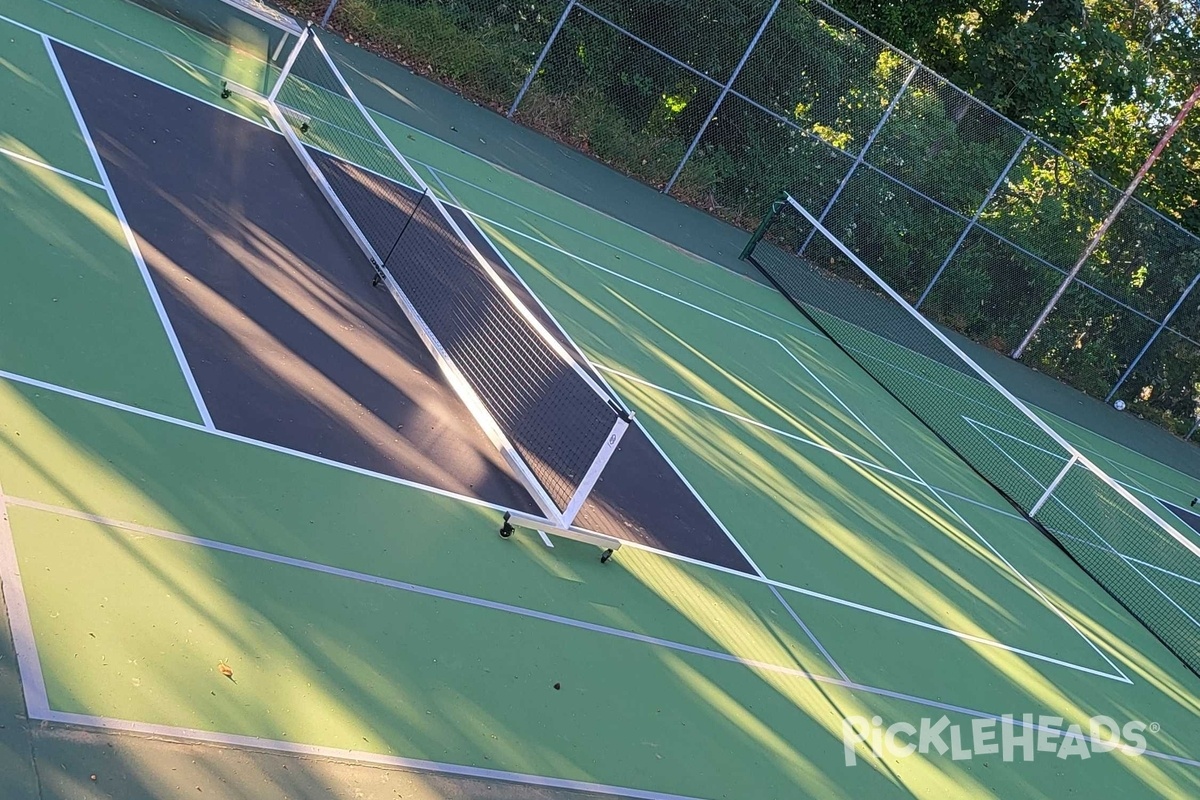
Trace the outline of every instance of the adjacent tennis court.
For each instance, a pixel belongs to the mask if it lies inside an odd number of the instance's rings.
[[[488,147],[535,150],[541,139],[493,120],[478,130],[481,154],[444,140],[487,113],[449,95],[434,102],[415,78],[324,33],[265,21],[215,0],[201,25],[178,3],[7,1],[0,14],[0,239],[4,244],[0,340],[0,579],[12,643],[0,648],[1,703],[31,744],[6,744],[12,795],[55,784],[126,797],[85,754],[39,764],[58,731],[107,731],[134,752],[155,737],[194,743],[194,759],[221,759],[222,748],[306,757],[291,769],[334,761],[414,771],[429,796],[454,793],[436,781],[480,779],[506,796],[749,797],[1200,795],[1200,679],[1184,662],[1196,655],[1186,626],[1200,579],[1187,557],[1200,478],[1040,408],[1029,418],[978,395],[983,382],[919,344],[876,335],[891,311],[805,292],[797,306],[734,259],[719,265],[590,208],[485,157]],[[917,733],[942,719],[966,737],[982,725],[1043,738],[1046,748],[990,750],[977,738],[940,748]],[[1145,746],[1108,751],[1092,720],[1142,724]],[[133,757],[146,796],[174,796],[170,777]],[[880,737],[893,724],[909,724],[915,752],[888,751]],[[1160,536],[1143,552],[1131,520]],[[1112,493],[1090,507],[1091,475]],[[277,777],[258,796],[289,792]]]

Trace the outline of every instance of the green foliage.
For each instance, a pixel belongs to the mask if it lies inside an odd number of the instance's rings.
[[[350,39],[404,63],[419,72],[435,75],[476,99],[499,104],[511,102],[566,3],[559,0],[528,0],[515,4],[485,0],[340,0],[330,26]]]
[[[1200,76],[1200,43],[1193,0],[1133,5],[1115,0],[918,0],[901,4],[869,0],[838,0],[840,9],[919,58],[946,81],[813,0],[784,0],[714,115],[709,115],[771,4],[768,0],[583,0],[587,7],[640,38],[643,44],[578,8],[568,17],[518,110],[518,119],[654,186],[664,185],[699,132],[703,131],[672,192],[678,197],[751,230],[782,188],[819,214],[839,191],[825,223],[912,302],[927,294],[922,309],[945,325],[1004,353],[1013,350],[1113,205],[1128,181]],[[1197,242],[1139,206],[1129,206],[1106,236],[1027,353],[1026,362],[1095,396],[1107,395],[1200,266]],[[562,12],[564,0],[342,0],[332,22],[337,31],[496,107],[510,104]],[[1167,330],[1121,391],[1134,410],[1174,428],[1191,425],[1200,392],[1200,323],[1181,321]],[[1177,135],[1139,192],[1200,233],[1200,111]],[[980,100],[1054,143],[1056,150],[1035,140],[1023,149],[1003,182],[996,183],[1027,135]],[[997,191],[951,259],[947,258],[994,184]],[[877,135],[863,163],[847,178],[871,135]],[[1184,307],[1179,320],[1200,320],[1200,292],[1195,313]],[[688,66],[674,64],[653,49],[661,48]]]

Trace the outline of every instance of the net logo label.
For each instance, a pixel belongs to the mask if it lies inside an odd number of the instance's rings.
[[[949,756],[956,761],[969,760],[977,756],[1000,756],[1004,762],[1033,761],[1037,753],[1047,753],[1064,760],[1074,758],[1085,760],[1096,754],[1117,750],[1130,755],[1141,755],[1147,748],[1145,732],[1158,733],[1159,724],[1130,721],[1121,727],[1112,717],[1102,716],[1091,717],[1086,727],[1077,723],[1064,727],[1064,718],[1055,716],[1023,714],[1018,721],[1013,715],[1004,715],[999,719],[973,719],[968,726],[953,724],[945,715],[938,719],[922,718],[917,726],[907,722],[896,722],[884,728],[882,717],[851,716],[843,719],[842,734],[846,767],[856,766],[860,752],[881,758],[904,758],[915,754]]]

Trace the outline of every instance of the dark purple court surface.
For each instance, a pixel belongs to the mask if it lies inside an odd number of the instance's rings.
[[[56,52],[215,425],[222,430],[488,501],[515,510],[536,512],[536,505],[445,381],[433,359],[388,293],[371,285],[373,271],[280,134],[58,44]],[[583,527],[739,571],[752,572],[747,560],[637,425],[629,430],[575,523]],[[546,317],[468,216],[455,209],[456,221],[529,308]]]
[[[1190,528],[1195,535],[1193,538],[1200,544],[1200,510],[1200,504],[1194,507],[1190,510],[1160,499],[1159,502],[1161,503],[1179,519]]]

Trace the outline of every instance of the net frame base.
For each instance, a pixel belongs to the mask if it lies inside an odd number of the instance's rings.
[[[1180,547],[1181,557],[1198,559],[1188,564],[1200,564],[1200,547],[1176,530],[1054,430],[911,305],[808,210],[785,191],[779,195],[739,256],[751,264],[796,308],[887,393],[893,397],[970,468],[1009,501],[1017,511],[1147,629],[1189,669],[1200,677],[1200,661],[1194,643],[1200,640],[1200,613],[1181,605],[1138,567],[1138,560],[1113,547],[1103,536],[1093,530],[1102,545],[1088,544],[1118,559],[1155,591],[1127,596],[1100,571],[1088,564],[1082,553],[1073,551],[1069,535],[1043,520],[1050,505],[1055,504],[1058,518],[1067,513],[1086,524],[1055,492],[1071,476],[1085,475],[1125,505],[1122,510],[1160,532]],[[984,473],[978,465],[906,399],[868,368],[830,328],[780,281],[755,253],[773,224],[784,213],[796,214],[811,228],[811,235],[821,235],[873,285],[955,357],[973,376],[1000,394],[1010,407],[1062,450],[1063,465],[1035,499],[1025,505]],[[1190,636],[1163,622],[1177,611],[1190,628]],[[808,261],[797,252],[779,248],[800,263]],[[1167,613],[1168,617],[1156,617],[1153,604]],[[836,317],[831,311],[821,309],[821,313]]]
[[[424,181],[382,132],[345,81],[310,23],[294,45],[270,94],[264,95],[232,81],[223,82],[223,92],[253,99],[266,107],[271,119],[375,272],[372,284],[385,287],[433,357],[444,376],[542,512],[543,517],[512,510],[505,512],[500,534],[506,539],[515,525],[592,545],[602,550],[601,561],[607,561],[622,545],[621,539],[572,525],[632,421],[634,414],[621,408],[583,369],[520,300],[485,259]],[[560,509],[547,492],[408,297],[331,185],[289,123],[288,116],[276,100],[301,50],[309,42],[318,49],[346,93],[383,144],[470,251],[492,281],[516,311],[565,363],[569,364],[612,409],[615,422],[565,507]]]

